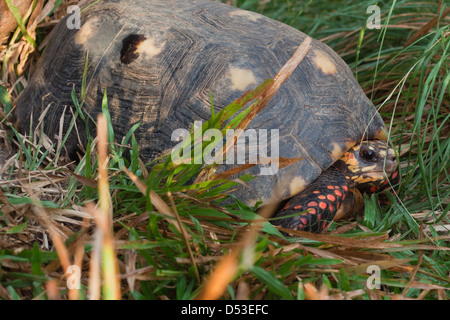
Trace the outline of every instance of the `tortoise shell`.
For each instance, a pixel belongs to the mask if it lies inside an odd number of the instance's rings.
[[[88,64],[84,110],[94,118],[101,112],[101,102],[106,89],[112,122],[118,142],[136,122],[143,123],[135,133],[138,140],[142,157],[147,160],[178,143],[171,140],[172,132],[179,128],[190,129],[195,121],[209,119],[211,114],[210,93],[212,93],[214,108],[218,111],[248,90],[254,88],[267,78],[273,78],[305,38],[305,34],[291,27],[263,16],[220,3],[203,0],[186,1],[182,0],[105,0],[82,9],[81,29],[69,28],[71,16],[67,16],[55,27],[49,44],[39,62],[33,75],[18,101],[15,113],[19,130],[25,133],[30,132],[30,118],[34,119],[33,128],[48,105],[43,123],[44,132],[53,140],[60,130],[60,118],[64,117],[64,130],[68,127],[75,111],[71,97],[73,85],[79,95],[85,62],[88,54]],[[240,186],[238,197],[252,206],[258,199],[264,202],[289,198],[301,191],[354,145],[365,139],[386,139],[385,126],[380,116],[357,82],[348,66],[330,47],[314,39],[310,51],[272,99],[250,124],[250,129],[279,129],[279,157],[303,159],[281,169],[275,175],[260,175],[249,183],[250,188]],[[78,149],[79,138],[73,133],[65,144],[69,154]],[[83,125],[80,121],[78,131],[84,144]],[[258,175],[260,169],[258,165],[250,169],[250,173]]]

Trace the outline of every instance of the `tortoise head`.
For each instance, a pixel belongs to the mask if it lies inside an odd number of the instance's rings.
[[[344,154],[342,158],[335,163],[335,166],[347,177],[348,181],[358,187],[363,185],[368,186],[374,186],[382,184],[385,181],[397,170],[397,163],[394,150],[387,142],[379,140],[372,140],[356,145]]]

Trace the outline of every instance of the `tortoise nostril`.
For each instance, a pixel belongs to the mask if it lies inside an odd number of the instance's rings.
[[[397,160],[395,154],[393,150],[392,149],[388,151],[385,157],[385,161],[387,162],[391,162],[395,164],[396,165]]]
[[[397,169],[397,163],[395,157],[391,157],[387,156],[384,162],[384,168],[386,172],[391,173]]]

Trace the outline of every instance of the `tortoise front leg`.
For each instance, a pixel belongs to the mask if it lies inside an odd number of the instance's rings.
[[[325,171],[303,191],[290,199],[280,211],[276,213],[275,218],[282,218],[273,220],[272,223],[279,226],[290,229],[320,233],[337,215],[342,216],[347,215],[349,210],[353,210],[354,204],[354,196],[349,190],[348,182],[344,175],[336,168],[331,167]]]

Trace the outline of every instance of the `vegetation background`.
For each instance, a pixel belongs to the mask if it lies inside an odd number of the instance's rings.
[[[80,1],[57,0],[53,1],[35,0],[25,14],[14,14],[19,26],[0,49],[1,69],[0,92],[0,220],[0,299],[84,299],[88,298],[157,299],[191,299],[196,297],[236,299],[449,299],[449,204],[450,186],[449,171],[450,143],[449,6],[443,1],[429,0],[417,1],[227,0],[229,4],[260,13],[288,24],[332,46],[349,65],[364,90],[378,108],[385,120],[399,161],[402,177],[397,195],[389,195],[391,206],[381,209],[375,196],[365,198],[365,213],[351,220],[333,224],[325,235],[301,234],[301,238],[284,236],[268,222],[261,223],[254,210],[238,202],[230,206],[218,206],[215,201],[233,186],[232,182],[221,184],[206,178],[192,185],[185,184],[205,168],[195,167],[169,168],[164,160],[149,172],[138,158],[138,147],[131,130],[124,143],[131,146],[133,156],[128,160],[122,156],[125,148],[114,142],[111,127],[104,137],[109,140],[108,179],[99,179],[99,157],[100,143],[92,137],[87,154],[79,164],[66,164],[59,150],[37,151],[46,140],[31,141],[15,132],[10,115],[18,96],[25,86],[54,26],[67,12],[67,7]],[[367,7],[376,4],[381,10],[381,29],[366,29]],[[379,289],[367,288],[373,279],[367,269],[372,264],[381,268],[381,285]],[[81,289],[67,289],[77,271],[81,270]],[[112,229],[104,218],[109,212],[113,212]],[[74,273],[64,273],[70,266],[76,266]],[[82,103],[82,97],[74,97],[74,103]],[[103,103],[107,116],[107,101]]]

